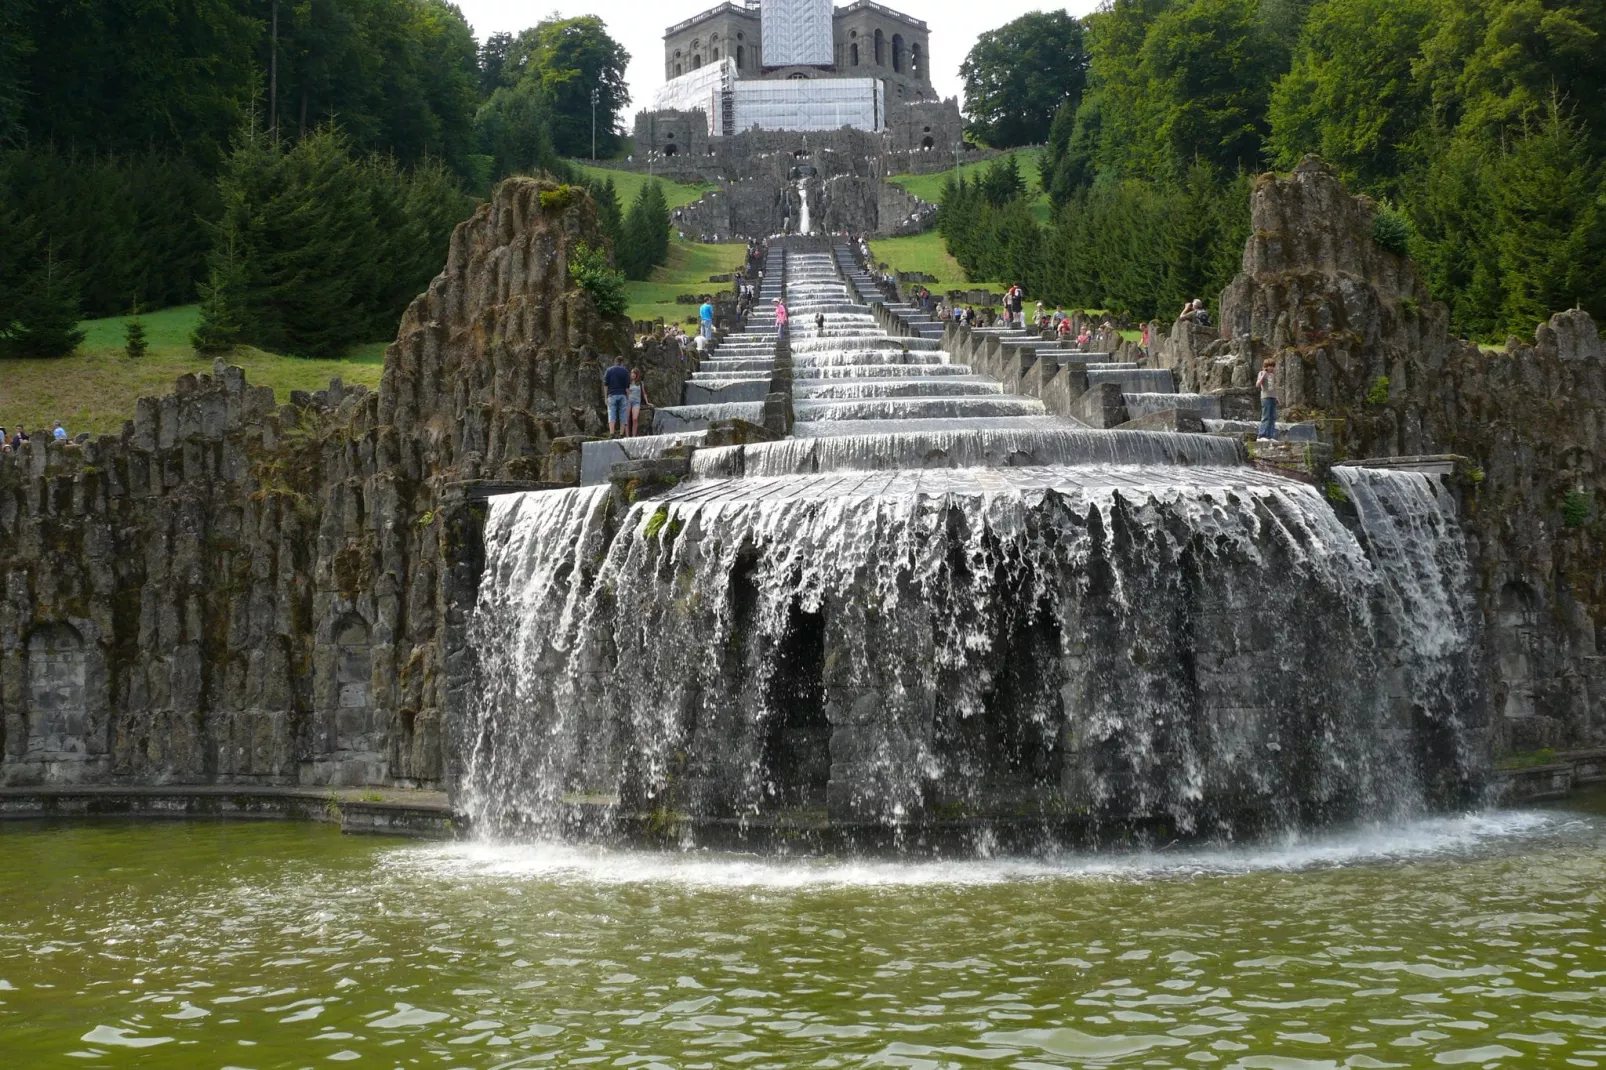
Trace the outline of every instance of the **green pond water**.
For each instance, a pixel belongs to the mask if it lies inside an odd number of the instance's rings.
[[[946,863],[814,862],[616,852],[560,847],[415,844],[278,824],[12,824],[0,826],[0,1066],[353,1067],[1072,1067],[1606,1066],[1606,807],[1598,796],[1549,811],[1494,812],[1252,847]]]

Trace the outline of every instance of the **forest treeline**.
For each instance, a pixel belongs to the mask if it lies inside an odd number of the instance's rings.
[[[1414,255],[1460,331],[1480,338],[1529,331],[1553,311],[1580,305],[1606,322],[1606,0],[1112,0],[1086,19],[1034,23],[1032,37],[1056,36],[1056,51],[1074,57],[1051,78],[1007,85],[994,69],[1019,31],[1015,24],[983,36],[965,67],[973,136],[999,146],[1046,141],[1041,186],[1055,208],[1051,226],[1033,225],[1023,202],[1035,189],[1006,194],[1007,176],[949,186],[940,220],[951,251],[973,276],[1019,281],[1048,300],[1147,315],[1171,315],[1187,297],[1216,295],[1236,272],[1248,226],[1247,176],[1267,168],[1290,169],[1305,153],[1318,153],[1337,166],[1350,187],[1381,202],[1379,238]]]
[[[518,35],[498,34],[478,43],[458,8],[441,0],[106,0],[77,4],[9,0],[0,6],[0,354],[53,355],[72,349],[76,320],[205,299],[204,342],[215,347],[242,342],[295,354],[324,355],[388,334],[409,299],[439,270],[452,227],[506,174],[543,170],[575,180],[562,157],[590,155],[594,88],[598,156],[617,151],[616,125],[629,102],[623,75],[629,56],[596,16],[549,18]],[[628,214],[599,186],[614,221]]]

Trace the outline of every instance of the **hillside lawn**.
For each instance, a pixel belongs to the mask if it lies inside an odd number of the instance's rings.
[[[678,237],[672,237],[668,262],[654,270],[650,280],[630,283],[628,316],[633,321],[649,321],[661,318],[666,324],[696,319],[696,306],[675,303],[676,295],[712,293],[729,285],[710,283],[709,276],[729,273],[741,267],[745,257],[745,243],[707,244],[687,241]],[[646,175],[603,167],[595,167],[576,159],[568,159],[568,163],[590,178],[602,180],[612,177],[622,210],[628,211],[630,204],[650,178]],[[713,187],[708,184],[689,185],[658,178],[670,210],[692,203]]]
[[[745,260],[746,243],[707,244],[686,241],[677,237],[671,240],[668,263],[655,269],[649,281],[628,283],[629,307],[627,314],[632,321],[663,319],[665,323],[696,321],[697,305],[675,303],[675,296],[682,294],[708,294],[730,288],[728,283],[715,284],[709,281],[712,275],[730,273],[740,268]]]
[[[565,161],[587,177],[602,181],[612,177],[622,212],[628,212],[631,203],[648,180],[650,176],[634,172],[602,167],[595,167],[578,160],[570,159]],[[658,178],[669,208],[673,209],[696,201],[713,186],[706,184],[689,185]]]
[[[133,418],[136,398],[170,393],[177,377],[186,373],[211,374],[212,358],[195,353],[188,339],[200,316],[196,304],[142,314],[150,349],[144,358],[133,361],[123,354],[125,316],[83,321],[86,338],[72,356],[54,359],[0,359],[0,424],[10,428],[20,423],[31,431],[48,429],[53,421],[61,420],[69,433],[119,433],[124,421]],[[228,363],[244,367],[248,384],[273,386],[278,402],[287,403],[291,390],[323,390],[332,378],[377,389],[386,341],[360,345],[342,360],[316,360],[282,356],[245,346],[223,355]]]
[[[896,175],[888,177],[886,181],[900,186],[910,193],[932,204],[939,204],[945,185],[957,175],[963,175],[967,181],[973,181],[992,165],[993,159],[982,162],[963,165],[958,168],[925,175]],[[1044,151],[1041,147],[1015,150],[1021,176],[1026,183],[1032,215],[1040,225],[1046,225],[1052,221],[1052,205],[1042,189],[1040,174],[1040,162]]]

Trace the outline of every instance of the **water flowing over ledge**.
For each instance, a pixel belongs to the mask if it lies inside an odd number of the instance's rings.
[[[875,327],[826,315],[824,328],[798,316],[793,360],[799,399],[794,438],[695,451],[689,478],[654,498],[627,504],[609,487],[495,497],[485,531],[486,571],[468,637],[480,664],[468,704],[460,800],[481,832],[504,836],[612,837],[805,850],[838,846],[975,852],[1138,837],[1232,837],[1354,820],[1396,819],[1478,797],[1484,703],[1470,667],[1479,632],[1454,505],[1430,476],[1336,469],[1348,506],[1340,511],[1315,487],[1248,467],[1239,441],[1216,435],[1090,430],[1058,417],[998,415],[1041,410],[1035,400],[974,387],[981,377],[935,374]],[[792,257],[793,268],[828,305],[847,292],[824,258]],[[945,352],[921,349],[930,367],[951,370]]]

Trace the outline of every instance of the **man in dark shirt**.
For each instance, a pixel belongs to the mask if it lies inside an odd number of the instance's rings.
[[[609,429],[610,436],[618,434],[627,426],[628,404],[628,393],[630,385],[630,374],[625,364],[624,357],[620,355],[615,357],[615,363],[605,371],[603,377],[605,401],[608,413]]]

